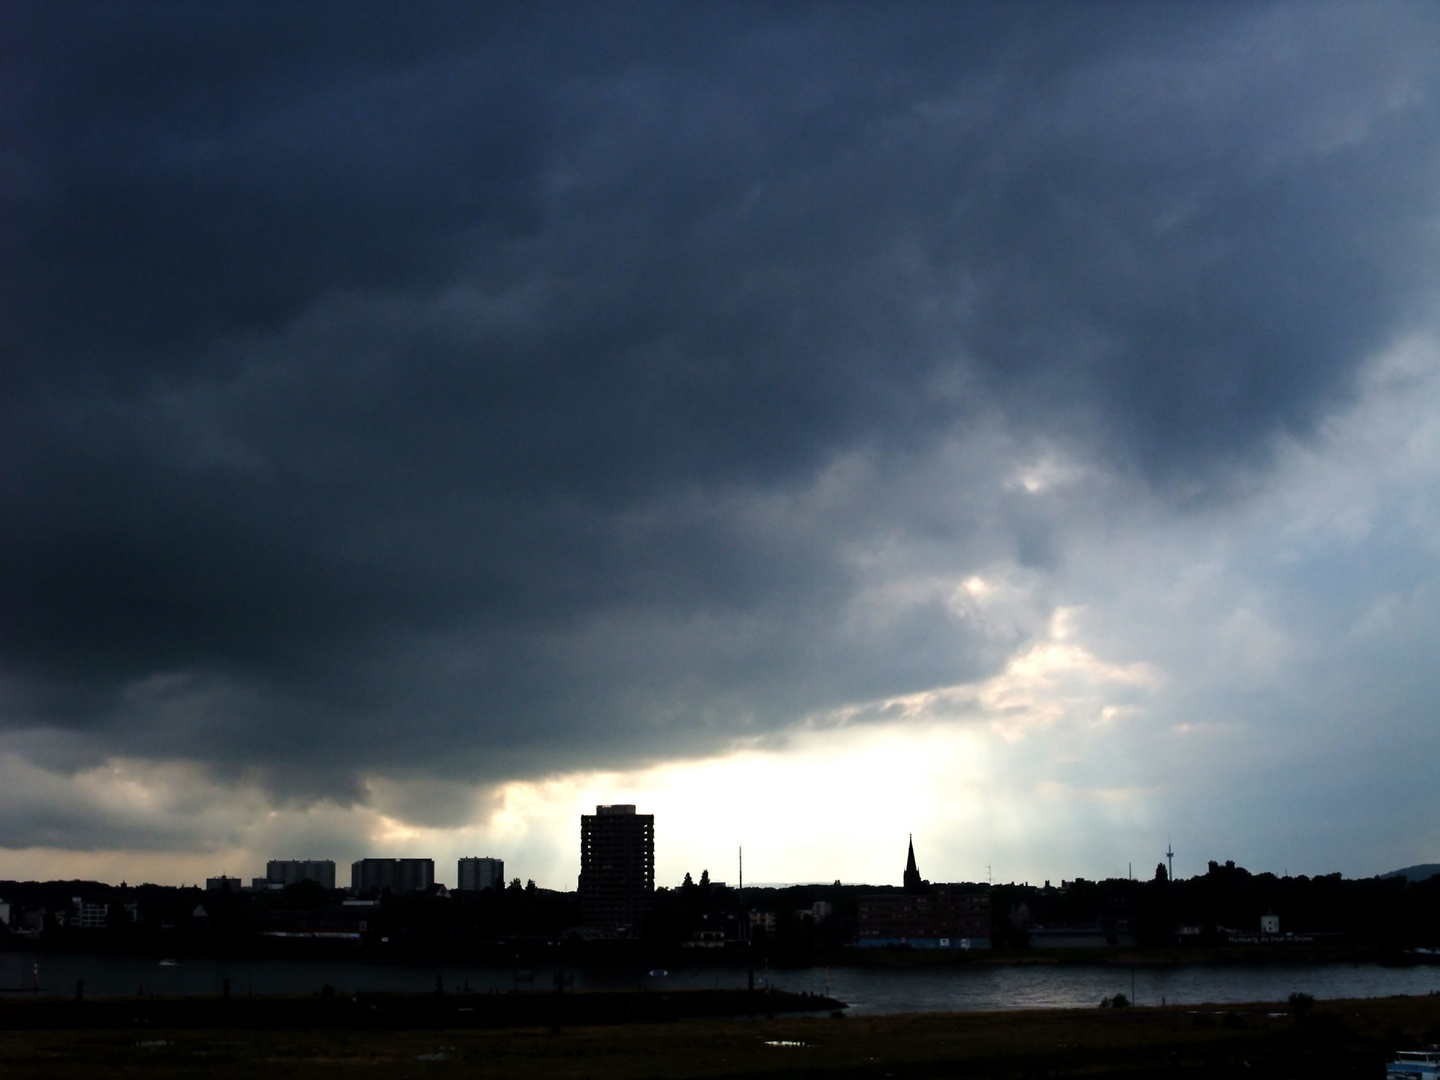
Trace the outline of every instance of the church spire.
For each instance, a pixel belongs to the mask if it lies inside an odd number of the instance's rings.
[[[903,879],[903,886],[906,891],[917,892],[922,890],[923,884],[916,863],[913,845],[913,834],[910,835],[907,863]]]

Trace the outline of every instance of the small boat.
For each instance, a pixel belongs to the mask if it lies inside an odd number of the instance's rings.
[[[1386,1065],[1386,1080],[1440,1080],[1440,1048],[1432,1046],[1424,1050],[1412,1051],[1396,1051],[1394,1060]]]

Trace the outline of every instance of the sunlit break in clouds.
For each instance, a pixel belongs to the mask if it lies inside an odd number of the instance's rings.
[[[10,4],[0,16],[0,357],[0,876],[179,882],[261,874],[266,859],[423,855],[451,882],[458,855],[491,855],[546,888],[575,888],[580,814],[608,801],[656,814],[656,883],[733,878],[742,844],[748,881],[899,881],[908,833],[932,880],[1044,880],[1149,870],[1172,841],[1179,875],[1230,857],[1252,868],[1361,875],[1436,859],[1440,603],[1440,10],[1431,4],[911,5],[137,5]]]

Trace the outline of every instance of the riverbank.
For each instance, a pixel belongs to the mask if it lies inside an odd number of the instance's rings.
[[[1440,996],[1321,1002],[1297,1014],[1285,1004],[1169,1009],[1149,1008],[1064,1010],[845,1018],[712,1019],[602,1026],[400,1031],[352,1030],[180,1030],[157,1026],[54,1031],[0,1030],[0,1054],[8,1080],[128,1076],[246,1078],[264,1069],[296,1079],[382,1075],[634,1080],[656,1077],[864,1077],[1043,1076],[1382,1076],[1385,1057],[1397,1047],[1440,1038]]]
[[[1113,946],[1010,950],[867,949],[849,948],[825,954],[819,963],[857,967],[937,968],[973,965],[1004,966],[1050,965],[1115,966],[1145,965],[1149,966],[1210,965],[1374,963],[1393,965],[1416,965],[1437,963],[1440,957],[1368,944],[1325,942],[1294,944],[1246,944],[1210,946],[1166,945],[1142,948]]]
[[[1377,945],[1336,941],[1199,946],[1181,945],[972,950],[844,947],[796,955],[779,949],[717,950],[651,950],[635,944],[515,940],[483,948],[428,949],[400,944],[377,946],[321,941],[254,941],[241,948],[178,948],[162,953],[141,949],[99,948],[94,940],[64,943],[12,940],[0,943],[0,955],[52,956],[98,955],[131,960],[159,960],[163,957],[238,963],[271,960],[401,966],[427,965],[534,966],[745,970],[771,967],[781,970],[834,966],[861,968],[920,969],[990,966],[1075,965],[1081,966],[1376,963],[1396,966],[1440,964],[1440,955]]]
[[[844,1003],[821,995],[765,989],[699,989],[668,991],[628,991],[472,993],[338,993],[330,986],[311,996],[230,996],[228,984],[220,996],[83,998],[33,997],[0,1002],[0,1031],[75,1030],[188,1031],[201,1030],[260,1031],[329,1029],[382,1030],[559,1027],[668,1022],[704,1018],[834,1012],[845,1007]]]

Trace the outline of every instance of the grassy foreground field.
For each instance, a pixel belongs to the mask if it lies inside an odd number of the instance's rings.
[[[701,1020],[601,1027],[390,1031],[324,1030],[246,1031],[92,1030],[0,1031],[0,1074],[9,1080],[115,1077],[405,1077],[588,1078],[781,1077],[946,1077],[1177,1076],[1381,1077],[1389,1050],[1440,1039],[1440,996],[1321,1002],[1306,1014],[1293,1017],[1285,1006],[1266,1006],[942,1014],[883,1017]]]

